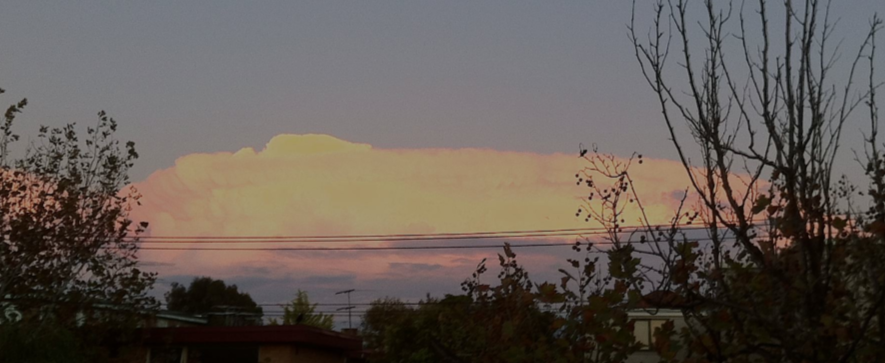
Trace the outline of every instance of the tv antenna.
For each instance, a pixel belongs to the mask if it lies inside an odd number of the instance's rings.
[[[336,292],[335,295],[346,294],[347,296],[347,304],[348,306],[336,309],[338,311],[347,310],[348,314],[348,328],[352,330],[352,310],[355,307],[351,305],[351,298],[350,300],[351,293],[355,291],[355,289],[349,289],[342,291]]]

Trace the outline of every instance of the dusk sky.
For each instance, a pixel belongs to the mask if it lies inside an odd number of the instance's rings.
[[[272,1],[250,2],[214,1],[66,2],[3,1],[0,11],[0,87],[7,90],[3,103],[27,97],[30,102],[17,128],[26,140],[40,125],[91,124],[102,108],[120,122],[119,138],[135,141],[141,156],[131,174],[146,203],[133,217],[150,221],[156,235],[226,236],[321,235],[461,232],[593,227],[574,217],[581,189],[575,186],[573,175],[582,165],[577,156],[579,143],[624,157],[638,151],[648,158],[636,177],[658,219],[674,208],[677,193],[686,186],[653,94],[642,77],[626,32],[631,13],[630,1]],[[355,303],[389,295],[415,301],[429,293],[455,292],[481,258],[494,256],[495,250],[467,251],[308,253],[143,252],[143,259],[160,273],[159,294],[173,281],[188,282],[191,276],[206,275],[234,282],[263,304],[291,300],[295,289],[306,289],[315,302],[341,302],[333,291],[356,288]],[[846,54],[853,54],[873,12],[885,14],[885,2],[878,0],[838,1],[833,10]],[[538,278],[553,277],[571,251],[567,248],[517,253]],[[647,25],[651,2],[639,1],[642,33]],[[848,126],[848,139],[857,139],[860,126]]]

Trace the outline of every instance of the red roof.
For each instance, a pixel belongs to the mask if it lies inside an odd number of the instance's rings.
[[[277,326],[210,326],[163,328],[153,328],[143,329],[144,344],[202,344],[223,343],[276,344],[301,344],[324,348],[331,348],[349,351],[362,349],[362,339],[354,336],[323,329],[302,325],[281,325]]]

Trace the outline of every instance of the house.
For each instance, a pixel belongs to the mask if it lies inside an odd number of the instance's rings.
[[[190,326],[143,329],[139,347],[128,361],[134,363],[288,363],[292,362],[317,363],[333,362],[342,363],[362,361],[360,355],[363,340],[355,336],[303,325],[283,325],[281,326]]]
[[[151,315],[146,316],[143,323],[143,327],[159,328],[176,327],[205,326],[209,324],[209,319],[204,317],[196,316],[189,314],[182,313],[164,310]]]
[[[624,363],[651,363],[660,361],[659,355],[652,349],[655,341],[654,332],[668,322],[672,322],[676,331],[686,327],[687,322],[681,309],[687,306],[685,301],[677,294],[665,291],[654,291],[643,296],[639,309],[628,312],[630,319],[634,321],[634,334],[636,341],[642,344],[643,348],[629,357]]]
[[[658,329],[668,322],[673,322],[674,327],[677,331],[686,326],[686,320],[681,310],[673,309],[641,309],[628,312],[628,316],[634,321],[634,330],[633,332],[637,342],[641,343],[643,347],[640,351],[633,353],[624,363],[655,363],[660,361],[660,356],[651,348],[654,344],[654,330]]]

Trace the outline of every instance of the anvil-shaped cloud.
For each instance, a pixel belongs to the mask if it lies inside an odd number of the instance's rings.
[[[465,232],[598,227],[574,216],[582,198],[586,198],[586,188],[575,185],[575,174],[587,164],[575,154],[541,154],[480,149],[376,149],[369,145],[349,142],[326,135],[278,135],[261,151],[245,148],[233,153],[195,154],[179,158],[174,167],[156,172],[135,186],[144,195],[143,206],[133,211],[133,219],[150,221],[150,234],[160,236],[273,236]],[[143,259],[172,265],[157,265],[162,275],[210,275],[224,278],[260,275],[275,279],[291,278],[308,284],[308,276],[357,276],[346,283],[372,280],[389,281],[425,275],[445,276],[453,272],[451,288],[456,288],[460,279],[467,277],[477,260],[498,251],[465,250],[397,253],[311,253],[142,251]],[[687,184],[680,164],[666,160],[649,160],[630,171],[655,222],[667,221]],[[548,266],[562,260],[544,251],[535,251],[522,260]],[[415,291],[417,297],[426,291]]]

